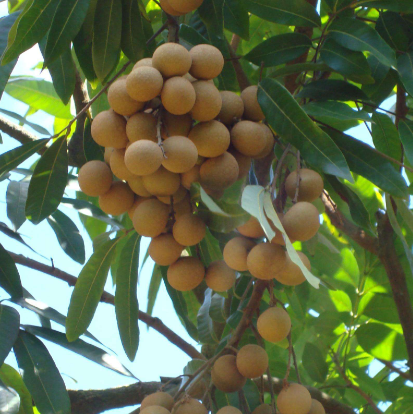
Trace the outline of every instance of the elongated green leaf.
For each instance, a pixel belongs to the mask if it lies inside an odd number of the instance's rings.
[[[69,397],[62,378],[52,358],[43,343],[34,336],[27,332],[20,331],[18,338],[14,346],[14,351],[19,367],[22,371],[23,375],[23,379],[33,398],[40,412],[46,414],[70,414],[71,412]]]
[[[407,92],[411,95],[413,95],[413,51],[400,55],[397,61],[397,69],[399,73],[400,78]]]
[[[120,239],[114,239],[106,242],[95,251],[81,271],[71,297],[66,325],[66,333],[68,340],[72,342],[85,332],[89,325],[95,312],[104,288],[112,259],[114,255],[117,243]]]
[[[373,28],[364,22],[353,18],[343,17],[334,21],[329,28],[330,35],[336,42],[349,49],[357,51],[368,51],[378,59],[383,64],[390,67],[396,67],[396,60],[395,53]]]
[[[122,249],[120,261],[120,267],[118,268],[116,282],[115,307],[117,322],[120,335],[123,347],[129,359],[133,361],[136,355],[139,343],[138,312],[139,312],[137,296],[138,269],[139,263],[139,249],[141,236],[134,232],[130,237],[126,244]]]
[[[319,348],[311,342],[307,342],[305,345],[302,359],[304,367],[310,377],[315,381],[321,383],[325,380],[328,373],[328,366],[325,360],[325,357]]]
[[[37,164],[30,182],[26,206],[26,217],[36,225],[55,211],[60,203],[66,186],[68,173],[68,165],[67,144],[66,137],[62,136],[55,141],[45,152]]]
[[[357,3],[357,6],[388,9],[397,12],[404,12],[409,13],[413,12],[413,4],[408,0],[362,0]]]
[[[340,150],[328,136],[312,122],[294,99],[287,89],[276,81],[268,78],[260,82],[258,90],[258,100],[263,111],[272,129],[283,138],[290,142],[299,149],[304,159],[310,164],[315,165],[326,173],[338,176],[353,181],[345,159]]]
[[[6,197],[7,207],[7,215],[13,225],[16,232],[20,227],[26,220],[25,211],[25,206],[26,202],[29,183],[24,181],[10,181],[7,187]]]
[[[51,135],[48,131],[48,130],[41,126],[37,124],[33,123],[29,121],[25,118],[14,112],[10,111],[0,108],[0,112],[19,121],[20,126],[21,125],[27,125],[33,129],[37,132],[42,135]]]
[[[409,44],[409,40],[407,35],[407,31],[405,26],[406,24],[403,18],[397,13],[391,11],[387,11],[380,14],[379,18],[377,19],[376,28],[377,31],[380,35],[393,49],[401,51],[406,51]]]
[[[94,69],[99,79],[102,80],[106,78],[115,66],[118,60],[120,51],[122,27],[122,5],[121,0],[98,0],[96,6],[94,23],[93,40],[92,53]]]
[[[225,302],[225,298],[217,293],[213,293],[211,298],[211,302],[209,310],[209,315],[211,319],[217,322],[223,323],[226,321]]]
[[[4,233],[5,234],[9,237],[17,241],[27,247],[34,252],[37,253],[31,246],[27,244],[19,233],[14,231],[11,229],[5,224],[1,222],[0,223],[0,232]]]
[[[362,110],[358,111],[351,109],[351,107],[346,104],[341,102],[329,101],[324,101],[316,102],[314,101],[307,104],[302,107],[305,112],[309,115],[314,117],[318,119],[333,119],[346,121],[349,120],[364,120],[370,122],[372,121],[370,117],[366,112]]]
[[[18,312],[13,308],[6,306],[0,304],[0,335],[1,339],[0,344],[0,367],[12,348],[13,345],[18,336],[20,324],[20,316]]]
[[[14,298],[18,298],[23,297],[23,291],[19,274],[16,266],[12,258],[0,243],[0,286],[8,293]]]
[[[150,315],[152,315],[156,299],[159,292],[160,284],[162,280],[162,275],[161,270],[159,265],[155,264],[152,274],[148,290],[147,299],[148,299],[147,304],[147,308],[146,313]],[[149,330],[149,325],[148,328]]]
[[[0,379],[0,409],[2,414],[18,414],[20,407],[20,399],[18,394],[15,390],[10,387],[7,387]]]
[[[413,121],[405,120],[401,120],[399,123],[398,128],[400,139],[403,145],[405,155],[410,163],[413,164]]]
[[[249,40],[249,17],[247,8],[244,0],[226,0],[224,4],[223,14],[224,16],[224,27],[233,33],[238,35],[245,40]]]
[[[209,314],[211,305],[212,290],[208,288],[205,292],[204,301],[198,313],[197,318],[198,329],[199,339],[201,343],[206,344],[218,344],[219,340],[216,335],[214,329],[213,322]]]
[[[183,41],[183,43],[188,45],[188,48],[191,48],[193,46],[200,44],[208,44],[209,40],[207,39],[192,27],[184,24],[181,24],[179,30],[180,41]]]
[[[96,86],[97,78],[93,65],[92,52],[92,33],[89,33],[89,28],[85,22],[79,32],[73,40],[73,47],[79,64],[87,80],[95,86]]]

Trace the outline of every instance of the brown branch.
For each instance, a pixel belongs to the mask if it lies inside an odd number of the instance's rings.
[[[379,359],[378,360],[378,361],[385,365],[389,370],[395,373],[408,380],[412,379],[411,378],[408,372],[403,371],[399,368],[397,367],[390,361]]]
[[[32,134],[22,127],[9,121],[5,117],[0,116],[0,130],[2,131],[22,144],[30,143],[37,140],[38,138],[36,135]]]
[[[183,339],[169,328],[158,318],[153,317],[141,311],[139,311],[138,319],[154,329],[167,338],[171,342],[192,358],[201,359],[205,359],[205,357],[194,347]],[[44,273],[52,276],[65,282],[70,286],[74,286],[77,281],[76,277],[57,268],[39,262],[21,255],[10,252],[8,252],[15,262],[16,263]],[[107,292],[103,292],[100,302],[110,304],[114,306],[115,302],[115,297]]]
[[[234,35],[230,45],[228,42],[228,48],[230,55],[232,64],[234,68],[239,86],[241,91],[242,91],[250,85],[248,78],[245,73],[233,48],[231,45],[232,43],[233,44],[238,47],[239,39],[238,42],[233,38],[238,35]]]

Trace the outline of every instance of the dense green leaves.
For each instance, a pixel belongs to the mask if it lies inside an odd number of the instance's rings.
[[[20,277],[16,266],[12,258],[0,243],[0,287],[1,287],[14,298],[18,298],[23,296],[23,289],[21,283]]]
[[[9,353],[18,335],[20,324],[20,316],[18,312],[13,308],[0,304],[0,339],[1,337],[0,346],[0,366],[2,365],[5,359]]]
[[[315,345],[310,342],[306,342],[303,354],[303,365],[307,372],[310,377],[315,381],[321,383],[325,381],[328,371],[328,366],[325,360],[325,357],[319,348]]]

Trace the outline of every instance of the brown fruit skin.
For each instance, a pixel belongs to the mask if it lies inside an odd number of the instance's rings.
[[[233,118],[239,119],[242,117],[244,110],[244,104],[240,96],[233,92],[229,91],[220,91],[222,102],[222,106],[220,111],[217,117],[221,122],[227,125],[232,125],[236,119]]]
[[[155,51],[152,58],[152,66],[158,70],[164,77],[168,78],[176,76],[183,76],[188,72],[191,66],[192,59],[190,54],[185,47],[177,43],[168,42],[170,43],[165,43],[158,47]],[[169,5],[173,8],[171,0],[168,0]]]
[[[142,177],[140,176],[135,175],[134,177],[129,180],[128,179],[128,184],[132,191],[139,196],[144,197],[149,197],[152,195],[144,188]]]
[[[234,392],[242,389],[246,382],[246,378],[241,375],[237,368],[236,361],[236,357],[232,355],[225,355],[218,358],[214,364],[211,373],[211,378],[213,383],[219,390],[223,392],[228,393]]]
[[[296,286],[306,281],[306,279],[301,269],[287,256],[287,263],[283,270],[276,275],[275,279],[281,283],[288,286]],[[297,253],[308,270],[311,271],[311,266],[310,262],[308,258],[305,254],[298,250]]]
[[[253,157],[257,156],[265,149],[267,142],[266,134],[265,132],[258,123],[250,121],[241,121],[234,125],[231,131],[231,142],[235,149],[241,153],[245,155]]]
[[[253,414],[272,414],[273,412],[271,406],[268,404],[261,404],[255,408],[252,413]]]
[[[321,177],[318,173],[312,170],[308,169],[300,169],[299,176],[298,201],[303,201],[312,202],[319,198],[323,191],[324,187],[323,179]],[[288,196],[292,199],[294,199],[296,191],[297,181],[297,171],[292,171],[288,176],[285,183],[285,189]]]
[[[174,194],[179,189],[180,185],[180,174],[173,173],[161,166],[158,170],[151,174],[143,176],[143,184],[147,191],[156,196],[169,196]]]
[[[320,226],[319,219],[319,213],[317,209],[313,204],[306,202],[298,202],[290,208],[283,217],[283,226],[290,239],[302,241],[306,241],[312,238],[317,232]]]
[[[114,216],[122,214],[128,211],[132,206],[134,202],[134,193],[132,192],[127,184],[121,181],[113,182],[113,183],[109,190],[104,194],[99,197],[99,205],[102,210],[107,214],[114,215]]]
[[[258,87],[254,85],[255,86],[250,86],[243,90],[241,94],[241,97],[244,103],[244,117],[249,120],[254,121],[259,121],[264,120],[265,116],[258,102],[257,95]]]
[[[218,410],[216,414],[242,414],[242,413],[238,408],[231,406],[225,406]]]
[[[109,104],[114,111],[119,114],[125,116],[129,116],[143,109],[144,104],[132,99],[128,94],[126,88],[126,77],[117,80],[109,87],[107,96]]]
[[[152,174],[158,170],[161,165],[164,158],[161,148],[157,144],[152,141],[146,140],[140,140],[131,144],[127,149],[125,153],[125,165],[132,174],[143,176]]]
[[[193,47],[189,52],[192,58],[192,65],[189,71],[191,75],[197,79],[208,80],[212,79],[218,76],[222,71],[224,64],[224,58],[220,50],[215,47],[211,45],[205,44],[200,44]],[[174,1],[183,1],[181,0],[171,0]]]
[[[215,120],[213,120],[206,122],[202,122],[193,127],[189,134],[188,138],[195,144],[199,155],[210,158],[219,156],[227,150],[230,144],[230,133],[225,125]]]
[[[223,257],[226,264],[232,269],[239,271],[248,271],[247,262],[247,257],[251,249],[257,244],[253,241],[244,237],[233,237],[225,246],[223,252]]]
[[[203,0],[168,0],[170,5],[176,10],[182,13],[188,13],[200,7],[203,2]]]
[[[312,399],[312,402],[310,410],[308,413],[309,414],[325,414],[325,410],[323,406],[318,400]]]
[[[193,118],[198,121],[203,122],[210,121],[217,117],[221,109],[222,105],[222,100],[219,91],[215,86],[215,85],[207,81],[201,81],[203,80],[192,83],[196,95],[196,99],[192,109],[190,111]]]
[[[112,173],[110,169],[106,163],[102,161],[95,160],[85,163],[80,169],[78,175],[78,181],[80,188],[82,192],[89,196],[93,197],[102,195],[106,193],[110,188],[112,184]]]
[[[261,336],[266,340],[273,343],[279,342],[287,337],[291,329],[291,320],[288,314],[284,309],[277,307],[270,307],[260,315],[257,321],[257,328]]]
[[[127,91],[130,97],[140,102],[147,102],[154,98],[160,94],[163,86],[163,79],[161,73],[153,67],[146,66],[142,66],[133,70],[128,76],[126,80],[126,85]]]
[[[156,237],[160,235],[165,228],[169,217],[169,208],[158,200],[156,199],[148,199],[139,204],[134,213],[132,221],[133,221],[133,225],[138,234],[148,237]]]
[[[163,147],[166,157],[163,158],[162,165],[171,172],[178,173],[183,173],[188,171],[195,166],[198,158],[198,150],[194,143],[186,137],[180,136],[172,136],[163,142]]]
[[[276,244],[264,243],[260,243],[253,248],[248,255],[247,260],[248,271],[255,277],[262,280],[270,280],[286,266],[287,261],[285,252],[283,248]]]
[[[162,202],[165,204],[170,205],[171,203],[171,197],[173,197],[173,201],[174,205],[177,203],[181,202],[188,194],[188,192],[185,188],[181,186],[172,196],[158,196],[157,198]]]
[[[125,160],[125,149],[116,149],[111,156],[110,161],[110,167],[113,173],[118,179],[127,181],[132,179],[136,176],[126,167]]]
[[[163,139],[166,139],[173,136],[182,136],[187,137],[192,127],[192,118],[189,114],[179,115],[174,115],[166,111],[164,111],[162,118],[162,122],[161,135]]]
[[[161,406],[155,405],[151,405],[140,411],[144,414],[170,414],[170,411],[165,408]]]
[[[174,238],[171,234],[165,233],[158,236],[152,239],[149,245],[148,252],[149,256],[153,259],[154,262],[162,266],[168,266],[177,261],[181,255],[184,248],[185,247],[176,242]]]
[[[246,237],[253,238],[260,238],[265,237],[265,234],[258,220],[253,216],[251,216],[247,222],[242,225],[237,227],[238,232],[242,235]]]
[[[129,118],[126,125],[126,133],[128,138],[130,142],[135,142],[139,140],[149,140],[157,142],[156,129],[156,125],[157,121],[155,117],[151,114],[146,113],[142,112],[134,115]]]
[[[99,112],[94,119],[91,126],[91,135],[95,142],[104,147],[111,147],[116,149],[125,148],[128,142],[126,134],[126,120],[120,115],[111,110]]]
[[[167,271],[167,277],[168,281],[173,288],[179,291],[189,291],[195,288],[203,281],[205,273],[205,269],[202,263],[198,258],[194,257],[181,257],[174,263],[170,265]]]
[[[159,391],[149,395],[142,400],[141,407],[140,406],[141,411],[146,408],[150,406],[160,406],[165,408],[170,411],[171,410],[172,410],[174,404],[174,400],[172,396],[168,393]]]
[[[205,279],[207,286],[213,290],[217,292],[224,292],[233,287],[235,283],[236,279],[236,275],[235,271],[226,264],[224,260],[218,260],[211,263],[206,270]]]
[[[152,67],[152,58],[143,58],[141,59],[135,63],[132,70],[133,70],[139,67],[145,66]]]
[[[184,187],[188,190],[190,190],[191,184],[194,182],[199,182],[200,180],[200,167],[199,165],[195,165],[192,169],[186,172],[181,174],[181,183],[183,187]]]
[[[110,163],[110,158],[112,154],[115,150],[114,148],[109,147],[105,147],[104,154],[104,159],[105,163],[109,165]]]
[[[254,157],[254,159],[260,159],[264,158],[269,155],[272,151],[274,147],[275,140],[273,135],[270,129],[267,125],[261,123],[257,124],[259,125],[264,132],[264,133],[266,140],[266,144],[264,148],[259,154]]]
[[[137,207],[144,201],[149,199],[149,197],[143,197],[137,196],[139,197],[135,197],[135,200],[133,204],[129,209],[128,211],[128,215],[131,221],[133,221],[133,215]]]
[[[185,214],[192,213],[193,211],[192,206],[189,195],[187,195],[183,200],[176,204],[174,204],[175,218],[176,219]]]
[[[228,150],[229,153],[233,155],[237,162],[239,166],[239,171],[238,180],[247,176],[250,170],[252,161],[252,158],[243,154],[242,154],[236,150],[232,147]]]
[[[183,115],[189,113],[192,109],[196,101],[196,93],[193,84],[186,79],[179,77],[172,77],[166,81],[162,90],[161,97],[162,103],[167,111],[174,115]]]
[[[171,7],[168,0],[159,0],[161,8],[168,14],[172,15],[173,16],[181,16],[185,14],[177,11]]]
[[[267,371],[269,359],[266,351],[260,346],[252,344],[247,344],[241,348],[237,354],[236,360],[238,371],[245,377],[250,379],[259,377],[263,375]]]
[[[311,396],[308,390],[303,386],[299,384],[294,383],[290,383],[288,387],[283,389],[279,394],[277,400],[277,407],[281,414],[308,414],[311,408],[312,401]]]
[[[197,244],[205,237],[206,231],[206,226],[202,219],[195,215],[191,214],[185,214],[178,218],[173,226],[173,235],[176,241],[181,244],[185,246],[192,246]]]
[[[173,414],[206,414],[209,412],[208,411],[205,406],[196,399],[192,398],[190,398],[179,403],[173,411]]]
[[[230,186],[238,180],[239,168],[238,164],[233,156],[227,152],[225,152],[218,157],[208,159],[200,166],[200,173],[201,185],[213,190],[222,190]]]

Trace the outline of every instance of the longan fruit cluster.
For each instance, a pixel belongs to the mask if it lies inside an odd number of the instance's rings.
[[[140,411],[145,414],[194,414],[207,414],[208,412],[207,408],[201,403],[197,399],[185,397],[176,403],[171,395],[163,391],[159,391],[145,397],[141,404]]]

